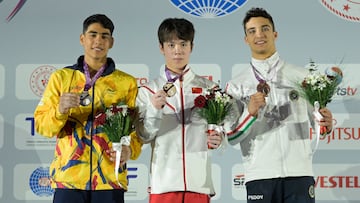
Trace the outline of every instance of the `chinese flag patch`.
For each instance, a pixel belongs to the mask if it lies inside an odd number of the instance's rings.
[[[192,87],[192,93],[195,94],[201,94],[202,92],[202,88],[198,87]]]

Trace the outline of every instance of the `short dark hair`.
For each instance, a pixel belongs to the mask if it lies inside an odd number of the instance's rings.
[[[113,23],[106,15],[102,14],[94,14],[85,19],[83,23],[83,33],[85,33],[90,25],[94,23],[99,23],[105,28],[110,30],[111,36],[113,33],[114,29],[114,25]]]
[[[193,24],[189,21],[183,18],[166,18],[160,25],[158,29],[158,39],[160,44],[163,45],[164,42],[167,42],[171,40],[175,37],[180,38],[178,39],[189,41],[193,44],[194,37],[195,33],[195,30]]]
[[[249,10],[247,12],[243,20],[243,28],[246,35],[246,23],[253,17],[263,17],[269,20],[273,28],[273,31],[275,31],[275,26],[272,17],[265,9],[256,7],[257,8],[252,8]]]

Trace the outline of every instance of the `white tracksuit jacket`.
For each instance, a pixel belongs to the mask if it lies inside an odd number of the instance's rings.
[[[194,107],[194,100],[198,95],[218,84],[195,74],[190,70],[185,73],[182,81],[179,79],[174,82],[177,92],[174,96],[167,98],[167,104],[161,111],[154,108],[150,100],[151,96],[163,87],[167,80],[163,66],[158,78],[141,87],[139,90],[137,98],[137,105],[140,110],[140,124],[138,128],[138,135],[147,143],[151,143],[152,150],[150,178],[151,176],[151,194],[159,194],[169,192],[184,191],[188,191],[212,195],[215,194],[211,176],[211,157],[207,145],[207,138],[206,133],[207,126],[206,121],[198,116]],[[234,111],[232,119],[236,116]]]
[[[251,63],[258,70],[260,74],[266,77],[271,89],[266,101],[267,105],[267,111],[262,120],[256,119],[241,136],[229,136],[229,140],[230,144],[236,144],[240,142],[246,182],[255,180],[295,176],[313,176],[312,161],[312,147],[310,137],[310,128],[313,123],[313,107],[303,98],[299,96],[299,91],[295,84],[297,82],[302,81],[308,72],[305,68],[298,67],[285,63],[276,52],[273,56],[266,60],[260,60],[252,59]],[[237,99],[247,102],[248,96],[255,93],[258,82],[252,69],[250,63],[248,68],[243,71],[236,77],[227,83],[225,91]],[[247,107],[246,107],[241,119],[243,120],[248,116]],[[268,70],[277,63],[272,72]]]

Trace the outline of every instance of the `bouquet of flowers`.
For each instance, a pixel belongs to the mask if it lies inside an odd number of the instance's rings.
[[[326,70],[325,74],[322,74],[317,71],[311,71],[304,79],[301,84],[302,91],[303,95],[313,106],[316,101],[319,102],[320,108],[324,108],[327,104],[331,102],[332,98],[336,91],[337,86],[339,85],[342,80],[342,72],[340,68],[336,67],[331,68]]]
[[[341,83],[343,76],[341,69],[338,67],[330,67],[325,70],[325,74],[322,74],[315,69],[310,69],[309,73],[303,80],[299,85],[300,87],[300,94],[314,106],[315,110],[314,115],[319,121],[322,117],[318,110],[322,108],[326,107],[327,104],[331,102],[332,98],[336,91],[337,86]],[[320,134],[326,134],[326,128],[320,128]]]
[[[120,166],[120,161],[122,145],[130,146],[130,134],[135,130],[134,123],[137,113],[137,108],[129,108],[124,102],[120,102],[117,104],[113,104],[108,107],[104,107],[104,111],[98,113],[95,117],[95,122],[99,127],[99,129],[107,135],[109,139],[112,143],[112,148],[116,151],[116,155],[115,170],[116,179],[118,179],[118,170]]]
[[[223,130],[222,125],[231,108],[231,101],[230,103],[231,96],[222,91],[218,88],[214,88],[214,89],[207,90],[205,95],[200,95],[194,99],[194,104],[198,109],[198,114],[207,121],[208,125],[208,132],[215,131],[222,132]]]
[[[220,89],[211,89],[207,91],[205,95],[199,95],[199,96],[195,98],[194,102],[195,106],[199,108],[198,112],[200,116],[206,120],[208,124],[222,125],[225,118],[228,114],[231,108],[231,104],[230,102],[231,96],[223,92],[222,93]]]
[[[106,134],[111,142],[116,143],[121,142],[124,136],[129,136],[132,131],[134,131],[134,127],[133,124],[135,116],[136,110],[134,109],[128,108],[128,106],[122,102],[116,104],[112,104],[110,107],[104,108],[105,110],[97,115],[95,119],[98,120],[98,124],[100,125],[100,129]]]

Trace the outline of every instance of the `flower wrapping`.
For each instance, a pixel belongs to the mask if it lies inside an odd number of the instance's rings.
[[[115,152],[116,150],[116,157],[115,166],[114,170],[117,181],[118,179],[118,171],[120,166],[120,162],[122,147],[123,145],[130,146],[130,135],[135,129],[134,124],[133,124],[136,118],[137,114],[137,108],[129,108],[124,102],[120,102],[117,104],[113,104],[108,107],[104,107],[102,111],[95,116],[95,125],[98,125],[100,130],[108,136],[110,142],[112,142],[112,147]]]
[[[343,77],[343,73],[339,67],[331,67],[326,69],[324,74],[322,74],[315,68],[309,70],[309,74],[302,80],[300,84],[298,84],[300,91],[300,95],[304,97],[314,108],[314,116],[318,121],[322,119],[322,115],[319,113],[319,109],[325,108],[327,104],[331,102],[334,95],[338,86],[341,82]],[[327,131],[325,126],[319,127],[318,125],[317,133],[320,135],[326,135]]]
[[[113,142],[112,144],[112,148],[116,153],[115,164],[114,171],[116,178],[117,182],[118,180],[118,171],[120,167],[120,163],[122,148],[123,145],[128,146],[130,146],[130,142],[131,140],[129,135],[125,136],[122,136],[120,140],[120,142]],[[119,181],[118,183],[120,185],[121,185]]]

